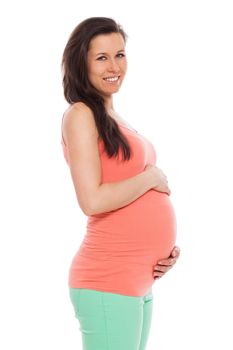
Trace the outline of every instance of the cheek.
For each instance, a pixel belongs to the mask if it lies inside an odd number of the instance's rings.
[[[92,68],[89,72],[89,79],[94,80],[98,80],[102,79],[102,78],[104,75],[104,71],[103,67],[99,67],[95,66],[93,70]]]
[[[99,75],[104,71],[105,67],[104,63],[102,62],[100,62],[96,61],[89,65],[89,71],[94,75]]]
[[[100,69],[99,65],[94,62],[90,62],[90,60],[87,66],[88,74],[89,81],[90,80],[92,80],[96,78],[99,74]]]
[[[128,72],[127,71],[127,62],[125,61],[126,62],[122,62],[121,68],[124,73]]]

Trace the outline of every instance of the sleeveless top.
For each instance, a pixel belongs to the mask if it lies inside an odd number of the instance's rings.
[[[71,262],[69,272],[68,285],[72,288],[82,288],[133,296],[144,296],[150,291],[154,282],[153,269],[158,260],[169,257],[176,241],[176,218],[169,194],[150,189],[140,197],[124,207],[114,210],[87,217],[86,231],[78,233],[84,235],[83,240]],[[132,155],[129,161],[123,161],[121,147],[119,153],[120,157],[109,158],[105,151],[103,141],[99,140],[98,146],[101,163],[102,177],[102,183],[117,182],[132,177],[142,172],[147,164],[152,164],[156,165],[157,155],[152,143],[145,137],[122,123],[117,121],[120,130],[127,138],[132,150]],[[67,147],[62,136],[61,143],[64,157],[69,167]]]

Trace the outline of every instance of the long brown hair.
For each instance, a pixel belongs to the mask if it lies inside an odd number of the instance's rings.
[[[101,17],[90,17],[78,24],[71,33],[63,53],[61,65],[63,73],[62,83],[64,91],[64,95],[67,102],[72,105],[72,104],[80,101],[86,104],[93,112],[96,125],[99,134],[99,138],[103,140],[107,154],[110,157],[118,155],[119,147],[121,147],[123,152],[123,160],[130,159],[131,153],[130,146],[126,138],[121,132],[116,121],[108,114],[105,108],[104,100],[97,89],[91,84],[88,78],[87,65],[87,54],[89,49],[90,41],[96,36],[100,34],[120,33],[126,43],[127,36],[122,27],[111,18]]]

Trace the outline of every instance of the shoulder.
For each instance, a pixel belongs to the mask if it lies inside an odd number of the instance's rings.
[[[79,134],[94,135],[97,137],[98,135],[96,126],[93,112],[92,111],[85,103],[81,102],[77,102],[69,106],[64,113],[63,120],[63,129],[65,138],[67,138],[67,134],[70,133],[77,131]]]
[[[78,116],[79,120],[81,118],[93,119],[94,117],[92,110],[84,103],[82,102],[76,102],[68,107],[64,113],[64,120],[71,119],[75,117],[73,116]]]

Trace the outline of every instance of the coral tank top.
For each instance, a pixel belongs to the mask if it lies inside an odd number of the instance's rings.
[[[159,260],[168,257],[175,244],[176,236],[176,219],[172,203],[168,194],[151,189],[137,199],[122,208],[87,217],[86,231],[83,240],[71,262],[68,281],[69,287],[74,288],[83,288],[132,296],[143,296],[150,292],[155,281],[153,277],[153,268]],[[101,139],[98,144],[102,171],[102,183],[121,181],[134,176],[142,172],[147,164],[156,164],[156,152],[151,142],[145,137],[122,123],[117,121],[120,130],[127,138],[133,153],[129,161],[123,162],[121,147],[119,151],[120,158],[109,158],[104,148],[104,144]],[[62,136],[63,154],[68,165],[67,147]]]

